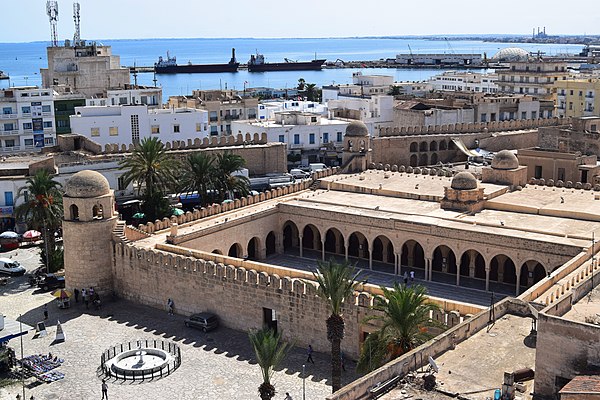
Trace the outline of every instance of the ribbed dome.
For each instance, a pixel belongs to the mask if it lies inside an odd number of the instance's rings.
[[[493,61],[500,62],[523,61],[527,61],[529,58],[529,52],[521,48],[515,47],[510,47],[502,49],[495,54],[491,59]]]
[[[507,150],[503,150],[495,154],[492,160],[491,166],[493,169],[504,170],[510,170],[515,169],[519,167],[519,163],[517,158],[513,152]]]
[[[107,179],[101,174],[95,171],[87,170],[83,170],[73,175],[65,184],[65,195],[69,197],[82,198],[88,198],[102,196],[110,193],[110,187]]]
[[[349,124],[346,128],[345,132],[345,136],[354,137],[364,137],[369,135],[367,126],[362,122],[360,121],[353,121],[349,123]]]
[[[451,188],[457,190],[470,190],[477,189],[478,185],[477,179],[469,172],[464,171],[460,172],[454,176],[451,182]]]

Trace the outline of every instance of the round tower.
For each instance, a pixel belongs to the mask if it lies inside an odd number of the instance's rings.
[[[64,212],[63,229],[64,259],[66,286],[70,288],[87,288],[92,287],[100,293],[111,293],[113,289],[112,266],[112,233],[117,221],[117,217],[114,207],[114,195],[106,178],[96,171],[84,170],[75,174],[66,182],[63,200]]]
[[[361,121],[351,121],[346,128],[344,138],[344,147],[342,155],[342,170],[350,172],[358,172],[366,170],[371,161],[370,140],[368,129],[366,125]]]

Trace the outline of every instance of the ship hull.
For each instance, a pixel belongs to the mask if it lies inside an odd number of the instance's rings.
[[[191,64],[187,65],[165,66],[159,67],[155,65],[155,72],[158,74],[166,74],[189,73],[210,73],[233,72],[237,72],[240,63],[228,63],[226,64]]]
[[[322,65],[326,62],[325,58],[320,60],[315,60],[308,62],[295,62],[273,63],[268,63],[256,65],[248,64],[248,71],[252,72],[285,71],[306,70],[322,70]]]

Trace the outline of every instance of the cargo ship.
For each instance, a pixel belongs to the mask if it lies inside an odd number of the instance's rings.
[[[312,70],[321,70],[326,60],[324,59],[316,59],[306,62],[301,62],[285,59],[285,62],[275,63],[266,63],[263,55],[257,52],[256,56],[252,54],[248,63],[248,72],[255,72],[278,71]]]
[[[239,65],[235,57],[235,50],[233,47],[231,60],[225,64],[192,64],[190,61],[188,64],[180,65],[177,64],[176,57],[170,57],[169,52],[167,52],[167,57],[166,61],[161,55],[158,60],[154,65],[154,71],[158,74],[194,73],[208,73],[231,72],[237,72]]]
[[[9,79],[9,76],[2,71],[0,69],[0,79]]]

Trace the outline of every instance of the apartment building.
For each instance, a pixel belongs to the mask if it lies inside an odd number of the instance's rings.
[[[498,77],[497,84],[500,92],[512,94],[527,94],[536,95],[542,97],[551,98],[555,82],[562,80],[566,80],[569,74],[567,70],[566,62],[559,61],[546,61],[538,59],[537,60],[514,62],[509,63],[509,69],[501,69],[497,71]]]
[[[432,77],[427,82],[427,87],[428,91],[461,91],[485,93],[496,93],[498,90],[497,82],[498,76],[497,74],[484,74],[465,71],[447,71],[443,73]]]
[[[20,87],[0,90],[0,108],[1,112],[0,135],[0,153],[12,153],[22,151],[40,151],[47,146],[54,146],[56,139],[56,131],[53,98],[54,92],[50,89],[42,89],[35,87]]]
[[[557,81],[554,83],[555,93],[556,115],[560,117],[577,117],[599,115],[600,109],[600,79],[596,78],[590,78],[586,79],[574,79]]]

